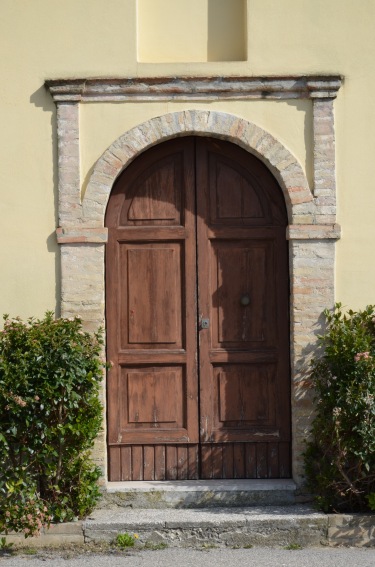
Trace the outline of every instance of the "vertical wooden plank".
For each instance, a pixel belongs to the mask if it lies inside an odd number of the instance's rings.
[[[224,443],[223,446],[223,478],[226,479],[233,479],[233,469],[234,471],[233,462],[233,444],[231,443]]]
[[[165,445],[155,445],[155,457],[154,455],[155,462],[155,480],[166,480],[166,464],[165,459],[166,461],[165,449],[166,451]]]
[[[204,479],[212,479],[212,469],[211,448],[211,444],[203,444],[205,445],[201,445],[201,478]]]
[[[256,459],[256,448],[255,443],[246,443],[245,454],[245,478],[249,479],[253,479],[257,478]]]
[[[166,445],[166,480],[177,480],[177,447],[174,445]]]
[[[283,443],[279,443],[279,470],[280,478],[291,478],[291,469],[290,462],[291,464],[290,449],[290,443],[285,442]]]
[[[257,478],[262,479],[268,478],[267,477],[267,444],[265,443],[258,443],[256,444],[257,456]]]
[[[129,446],[123,446],[121,449],[121,480],[124,481],[128,481],[132,480],[132,468],[131,447]]]
[[[223,479],[223,463],[222,448],[222,444],[214,444],[211,451],[212,461],[212,478],[217,479]]]
[[[198,311],[205,317],[211,317],[212,311],[212,297],[213,291],[211,281],[211,267],[212,245],[211,241],[208,237],[210,193],[209,173],[208,168],[209,162],[207,148],[203,138],[197,137],[195,142],[196,158],[196,196],[197,200],[196,223],[197,248],[199,252],[197,257]],[[204,478],[208,479],[212,478],[211,455],[211,449],[210,444],[213,424],[215,416],[214,403],[215,394],[213,366],[210,361],[210,350],[213,344],[212,337],[214,322],[210,321],[209,327],[199,332],[199,354],[200,428],[200,440],[205,443],[201,450],[201,470]]]
[[[143,451],[143,480],[155,480],[154,456],[154,446],[144,446]]]
[[[187,480],[188,476],[188,451],[186,445],[177,445],[177,476],[178,480]]]
[[[190,480],[194,480],[199,478],[198,460],[199,456],[198,449],[198,445],[189,445],[188,448],[188,479]]]
[[[121,460],[120,447],[109,447],[109,481],[117,481],[121,480]]]
[[[186,236],[184,248],[184,258],[182,267],[181,280],[184,284],[182,321],[183,329],[183,340],[187,355],[184,380],[186,384],[185,394],[186,398],[186,414],[188,421],[187,426],[190,442],[199,443],[199,411],[198,407],[199,387],[199,372],[197,351],[198,345],[197,296],[197,255],[196,224],[197,216],[196,193],[196,143],[194,138],[181,138],[184,147],[183,168],[184,176],[181,187],[181,195],[183,199],[184,206],[181,210],[181,218],[180,222],[184,221]],[[198,478],[198,463],[196,463],[196,470],[194,478]],[[174,151],[176,139],[170,141]],[[198,458],[198,445],[195,452]]]
[[[278,443],[268,443],[268,454],[267,458],[268,470],[268,478],[279,478],[279,450]]]
[[[244,456],[245,448],[245,443],[234,443],[234,456],[233,460],[234,466],[234,478],[245,478],[245,454]]]
[[[132,446],[132,480],[143,480],[143,446]]]

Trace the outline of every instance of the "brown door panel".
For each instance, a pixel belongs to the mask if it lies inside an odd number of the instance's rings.
[[[247,469],[246,460],[254,451],[255,475],[264,479],[270,474],[277,477],[287,468],[284,445],[279,455],[281,444],[290,441],[289,387],[288,298],[287,246],[285,238],[286,213],[280,190],[271,175],[259,161],[233,145],[220,141],[197,139],[197,206],[198,298],[199,312],[210,324],[199,333],[200,371],[200,422],[202,473],[203,478],[216,478],[227,475],[229,469],[234,478],[249,477],[251,466]],[[272,459],[268,448],[271,444],[277,455],[270,466]]]

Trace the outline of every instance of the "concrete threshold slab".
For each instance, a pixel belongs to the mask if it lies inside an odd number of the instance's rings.
[[[103,492],[101,507],[119,506],[137,508],[198,508],[221,507],[290,505],[295,503],[296,484],[291,479],[264,480],[240,480],[207,480],[185,481],[150,481],[114,482],[108,483]]]

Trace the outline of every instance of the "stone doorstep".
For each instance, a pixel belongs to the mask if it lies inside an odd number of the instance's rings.
[[[295,504],[296,485],[292,479],[263,480],[243,479],[229,480],[153,481],[109,482],[103,491],[100,506],[104,508],[113,506],[137,508],[204,508],[219,507],[223,508],[255,506],[279,506]]]
[[[114,539],[118,533],[138,534],[140,544],[165,542],[169,546],[200,546],[204,545],[239,546],[252,545],[266,547],[286,546],[292,544],[298,544],[304,547],[325,545],[336,546],[340,545],[364,547],[375,547],[375,514],[350,514],[327,515],[314,511],[310,506],[302,505],[279,507],[225,508],[197,509],[128,509],[121,508],[96,510],[84,521],[53,525],[38,538],[25,538],[20,534],[9,535],[6,540],[22,547],[42,547],[110,541]]]
[[[311,508],[302,506],[287,506],[285,507],[274,507],[187,509],[156,509],[98,510],[86,520],[84,526],[85,540],[89,542],[112,541],[118,533],[138,534],[140,543],[158,544],[162,542],[170,546],[200,546],[210,544],[220,546],[241,546],[252,545],[272,547],[298,543],[302,546],[318,546],[326,539],[327,527],[327,517],[315,512]]]

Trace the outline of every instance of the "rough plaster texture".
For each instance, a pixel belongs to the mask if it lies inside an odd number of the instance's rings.
[[[105,325],[104,252],[106,237],[104,218],[107,203],[115,179],[138,155],[154,145],[177,136],[195,135],[216,137],[235,143],[260,159],[273,173],[283,192],[288,212],[289,224],[286,237],[290,240],[290,332],[293,477],[299,486],[303,480],[303,450],[313,412],[311,387],[306,377],[307,364],[316,345],[316,336],[321,329],[321,314],[323,309],[332,306],[334,301],[334,244],[341,232],[335,222],[335,149],[333,101],[341,82],[335,77],[322,79],[274,79],[266,83],[254,78],[247,81],[214,79],[184,79],[179,86],[179,95],[186,98],[194,97],[202,82],[208,91],[207,97],[223,95],[225,89],[232,96],[243,96],[244,84],[253,97],[265,95],[263,89],[268,89],[270,97],[288,97],[313,98],[314,159],[314,188],[310,188],[302,167],[288,149],[270,134],[258,126],[236,116],[221,112],[193,110],[167,114],[150,120],[126,132],[112,143],[95,165],[82,202],[80,198],[79,177],[79,102],[93,95],[96,101],[106,101],[110,96],[133,97],[143,100],[145,96],[173,96],[171,80],[150,81],[149,92],[145,87],[146,81],[97,80],[49,81],[49,87],[57,105],[59,164],[59,227],[57,235],[61,248],[61,311],[64,316],[81,316],[89,329]],[[94,452],[95,461],[102,466],[104,482],[106,477],[105,426],[103,421],[103,435],[96,445]],[[103,401],[105,396],[103,381]]]

